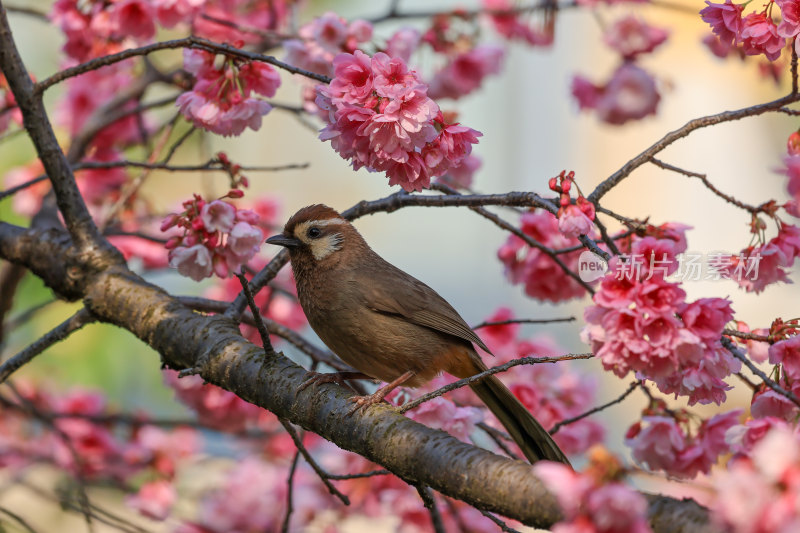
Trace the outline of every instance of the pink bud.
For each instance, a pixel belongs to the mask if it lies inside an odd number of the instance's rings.
[[[243,191],[236,189],[232,189],[224,196],[235,199],[242,198],[244,195],[244,191]]]
[[[179,217],[178,215],[173,213],[168,215],[162,222],[159,230],[163,232],[173,227],[178,223]]]
[[[789,155],[796,155],[800,154],[800,131],[794,131],[789,137],[787,141],[787,150]]]
[[[180,245],[182,240],[180,237],[173,237],[169,239],[168,239],[166,243],[165,242],[165,247],[168,251],[169,250],[173,249]]]

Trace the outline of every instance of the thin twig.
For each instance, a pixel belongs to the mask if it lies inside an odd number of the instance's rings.
[[[639,381],[634,381],[629,386],[619,397],[606,403],[588,410],[585,412],[574,417],[563,420],[557,423],[547,431],[552,435],[556,434],[562,427],[573,423],[621,402],[635,390],[639,385]]]
[[[519,456],[511,451],[504,441],[511,441],[512,439],[508,434],[490,426],[484,422],[480,422],[475,425],[485,432],[508,456],[516,459],[520,459]]]
[[[577,318],[573,316],[569,317],[546,319],[513,319],[497,321],[487,321],[471,327],[473,330],[487,327],[498,326],[513,324],[543,324],[567,322],[574,322]]]
[[[37,177],[2,191],[0,191],[0,200],[1,200],[40,182],[47,180],[47,175],[41,175]]]
[[[37,533],[35,529],[24,519],[19,515],[9,510],[4,507],[0,507],[0,513],[6,514],[8,516],[18,523],[19,525],[30,533]]]
[[[521,533],[521,532],[508,526],[505,522],[501,520],[491,513],[479,509],[480,513],[484,516],[489,519],[493,522],[505,533]]]
[[[428,511],[430,515],[434,533],[446,533],[442,516],[436,504],[435,497],[430,487],[417,485],[413,485],[417,491],[421,498],[425,507]]]
[[[0,383],[5,382],[8,377],[15,371],[32,360],[35,357],[54,344],[64,339],[72,333],[97,320],[94,316],[87,308],[82,308],[65,321],[35,341],[26,348],[10,358],[0,365]]]
[[[793,402],[796,406],[800,407],[800,399],[790,391],[786,390],[771,379],[762,371],[756,367],[744,353],[740,351],[733,342],[725,337],[720,338],[722,344],[732,355],[743,363],[771,389]]]
[[[727,329],[722,330],[723,335],[732,336],[743,339],[769,343],[772,344],[776,340],[769,335],[761,335],[749,332],[746,333],[735,330]]]
[[[594,353],[584,353],[580,354],[569,354],[553,357],[524,357],[512,360],[504,364],[493,367],[467,378],[461,379],[422,396],[397,408],[398,413],[404,413],[422,404],[446,393],[479,381],[488,376],[503,372],[515,366],[528,364],[555,363],[561,361],[568,360],[589,359],[594,357]]]
[[[667,134],[641,153],[629,161],[613,174],[601,182],[587,198],[591,202],[596,205],[599,200],[619,183],[626,178],[635,170],[649,161],[657,154],[680,139],[687,136],[695,130],[722,123],[760,115],[767,112],[776,111],[785,106],[800,100],[800,94],[790,94],[773,101],[732,111],[728,111],[691,120],[681,127]]]
[[[349,498],[338,490],[330,481],[331,477],[314,459],[305,447],[295,429],[289,422],[284,419],[280,418],[278,419],[292,439],[297,449],[303,456],[306,461],[317,474],[328,489],[330,493],[338,498],[346,505],[350,504]]]
[[[255,325],[261,338],[264,351],[267,356],[270,357],[276,354],[269,338],[269,334],[265,326],[258,308],[250,291],[248,281],[242,273],[233,272],[240,282],[252,314],[255,320]]]
[[[168,49],[189,48],[206,50],[215,53],[247,60],[267,63],[292,73],[301,75],[323,83],[329,83],[331,79],[326,76],[292,66],[273,57],[243,50],[227,44],[219,43],[197,37],[191,36],[180,39],[154,43],[148,45],[93,59],[70,68],[64,69],[39,82],[35,86],[35,93],[40,94],[54,85],[72,77],[135,57],[148,55],[154,52]]]
[[[326,473],[328,479],[335,480],[346,480],[353,479],[366,478],[383,475],[389,475],[392,473],[385,469],[380,469],[361,473],[349,474],[334,474]]]
[[[763,211],[763,208],[750,205],[742,202],[727,194],[723,193],[712,184],[710,182],[705,174],[695,172],[686,170],[664,162],[654,157],[650,157],[649,161],[660,168],[681,174],[690,177],[694,177],[700,179],[706,187],[713,193],[719,197],[732,204],[751,213],[756,214]]]
[[[297,450],[291,463],[287,480],[287,505],[281,529],[282,533],[288,533],[290,521],[293,510],[293,497],[294,479],[297,465],[299,460],[300,454],[299,450]]]

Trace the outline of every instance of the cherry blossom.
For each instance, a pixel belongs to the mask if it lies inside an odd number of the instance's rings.
[[[703,20],[711,25],[713,31],[718,37],[722,43],[728,44],[732,43],[737,44],[741,41],[741,33],[744,27],[742,16],[744,5],[731,3],[731,0],[726,0],[724,4],[719,4],[706,0],[707,7],[701,10],[700,13]]]
[[[614,73],[608,83],[602,86],[595,85],[581,76],[574,76],[572,84],[572,93],[582,110],[587,109],[595,110],[600,120],[615,125],[620,125],[632,120],[640,119],[655,114],[660,100],[660,96],[653,78],[648,72],[632,63],[624,63]]]
[[[456,123],[448,123],[436,104],[427,96],[427,89],[414,70],[409,70],[402,58],[392,58],[380,52],[371,57],[358,50],[353,54],[340,54],[334,61],[335,76],[330,85],[317,87],[317,105],[323,112],[328,125],[321,131],[320,139],[331,141],[332,147],[344,158],[350,160],[354,169],[365,167],[372,171],[384,171],[389,179],[390,185],[399,184],[406,190],[420,190],[429,186],[432,178],[443,175],[451,168],[459,166],[469,155],[480,133]]]
[[[148,482],[143,484],[135,495],[130,495],[126,497],[126,504],[130,507],[138,511],[143,515],[154,520],[163,520],[168,517],[177,498],[177,494],[173,484],[165,480],[159,480]]]
[[[763,54],[771,61],[776,60],[780,55],[785,44],[785,39],[778,34],[778,29],[775,23],[763,13],[752,13],[743,18],[743,27],[741,31],[741,37],[743,49],[747,55],[758,55]]]
[[[618,52],[624,59],[634,59],[639,55],[652,52],[657,47],[666,41],[669,34],[666,30],[650,25],[634,15],[628,15],[616,21],[608,27],[603,36],[604,42],[610,47]]]

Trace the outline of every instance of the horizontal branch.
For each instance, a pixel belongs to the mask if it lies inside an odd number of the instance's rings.
[[[301,75],[323,83],[330,83],[330,78],[326,76],[295,67],[279,60],[274,57],[244,50],[227,44],[218,43],[198,37],[190,36],[190,37],[154,43],[148,45],[93,59],[75,66],[62,70],[39,82],[35,86],[36,94],[40,94],[54,85],[72,77],[135,57],[145,56],[161,50],[189,48],[200,49],[232,57],[267,63],[292,73]]]
[[[175,369],[199,368],[201,376],[208,382],[233,392],[242,398],[373,462],[378,463],[397,476],[414,484],[423,485],[484,510],[510,517],[535,527],[549,527],[560,518],[559,507],[544,485],[531,473],[530,464],[502,457],[460,441],[441,431],[432,429],[404,417],[388,405],[376,405],[348,416],[351,405],[347,389],[329,384],[297,392],[306,375],[306,371],[279,353],[266,359],[263,349],[246,341],[240,335],[236,322],[220,315],[210,316],[196,313],[162,290],[146,282],[122,265],[112,265],[90,278],[79,278],[72,290],[81,294],[86,307],[101,320],[125,328],[160,353],[164,364]],[[0,222],[0,257],[19,262],[32,269],[51,287],[70,288],[63,280],[65,258],[72,257],[69,240],[44,232],[37,234]],[[657,531],[669,531],[666,525],[693,520],[698,525],[687,531],[707,531],[707,512],[692,502],[653,496],[651,520],[663,524]],[[36,258],[36,264],[28,264],[27,257]],[[44,257],[49,257],[49,265],[42,262]]]
[[[7,360],[0,365],[0,383],[5,382],[8,377],[14,372],[29,362],[35,357],[54,344],[67,338],[70,334],[97,320],[86,308],[82,308],[65,321],[50,331],[46,333],[29,346]]]

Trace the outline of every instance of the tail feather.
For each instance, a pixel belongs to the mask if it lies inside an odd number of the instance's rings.
[[[479,382],[470,385],[473,390],[499,420],[527,458],[531,463],[541,460],[555,461],[570,465],[569,461],[549,434],[501,381],[495,376],[489,376]]]

